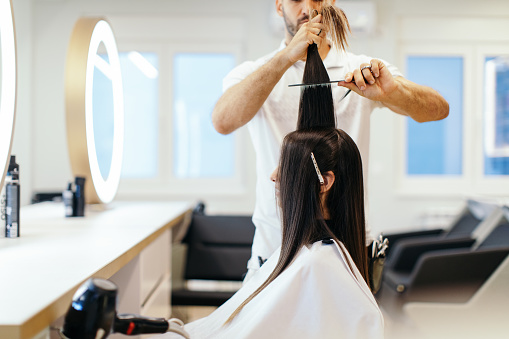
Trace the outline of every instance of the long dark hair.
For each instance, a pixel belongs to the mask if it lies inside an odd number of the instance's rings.
[[[363,176],[361,156],[355,143],[345,131],[333,128],[314,129],[292,132],[284,139],[279,170],[279,183],[282,214],[283,241],[280,258],[275,272],[282,268],[276,276],[288,266],[302,246],[310,244],[325,237],[329,237],[342,242],[345,246],[364,279],[368,283],[367,258],[365,243],[365,222]],[[328,193],[326,204],[329,214],[327,223],[322,213],[320,198],[320,183],[311,159],[312,151],[322,174],[332,170],[336,179]]]
[[[323,238],[332,238],[343,243],[364,279],[368,283],[367,255],[365,244],[365,224],[363,178],[361,156],[355,143],[346,132],[335,128],[314,128],[295,131],[289,134],[284,138],[278,173],[282,216],[282,246],[278,262],[274,270],[263,284],[236,309],[225,323],[229,323],[241,310],[249,302],[282,273],[292,262],[301,248]],[[332,170],[336,179],[329,191],[326,202],[330,219],[326,222],[322,211],[320,199],[320,183],[311,158],[312,151],[322,174]]]
[[[299,107],[299,111],[297,129],[301,129],[315,127],[332,127],[336,126],[332,93],[330,85],[322,85],[318,86],[303,86]],[[340,8],[329,5],[321,7],[322,22],[327,29],[332,40],[333,46],[340,51],[344,50],[348,44],[346,39],[350,29],[349,23],[344,13]],[[302,83],[309,84],[326,83],[330,81],[327,71],[320,56],[317,45],[314,43],[308,47],[305,67]],[[312,18],[319,14],[318,10],[312,10],[310,14]]]
[[[314,127],[332,127],[336,126],[332,93],[330,84],[322,85],[313,85],[311,84],[326,83],[330,81],[327,71],[319,54],[317,45],[313,43],[308,47],[306,63],[302,82],[309,85],[302,88],[299,106],[299,110],[297,126],[297,130]]]

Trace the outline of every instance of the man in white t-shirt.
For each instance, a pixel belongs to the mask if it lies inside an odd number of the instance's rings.
[[[300,94],[300,89],[288,85],[301,83],[308,46],[313,43],[317,44],[323,61],[331,80],[346,79],[332,88],[335,108],[337,125],[351,136],[358,146],[363,162],[364,180],[367,176],[371,111],[377,107],[388,107],[396,113],[409,116],[419,122],[444,119],[449,113],[449,106],[443,97],[431,88],[418,85],[404,78],[397,68],[384,61],[360,55],[337,51],[326,38],[326,32],[320,15],[309,21],[309,9],[325,3],[318,0],[276,0],[276,12],[283,18],[286,26],[285,38],[278,50],[253,62],[244,62],[229,73],[223,83],[224,93],[217,103],[212,114],[213,125],[219,133],[228,134],[247,124],[256,154],[256,202],[253,218],[256,229],[252,249],[252,256],[249,261],[246,281],[281,244],[281,223],[276,207],[274,185],[269,176],[278,165],[280,146],[285,135],[296,129]],[[353,91],[344,100],[340,100],[349,88]],[[324,0],[334,4],[336,0]]]

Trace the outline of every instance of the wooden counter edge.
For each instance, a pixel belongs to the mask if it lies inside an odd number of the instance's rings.
[[[117,272],[140,253],[145,248],[162,234],[165,230],[170,229],[182,222],[188,214],[192,212],[192,209],[188,209],[160,228],[142,240],[123,254],[63,294],[56,300],[20,325],[4,325],[0,326],[0,338],[11,339],[30,339],[41,332],[57,319],[66,313],[75,292],[85,281],[92,277],[108,279]]]

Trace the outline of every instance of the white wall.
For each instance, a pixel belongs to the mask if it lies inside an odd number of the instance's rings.
[[[82,15],[96,15],[111,16],[134,15],[213,17],[233,16],[242,18],[246,21],[245,59],[254,59],[269,52],[278,46],[281,38],[272,32],[269,18],[272,12],[274,0],[243,1],[227,0],[182,2],[163,0],[32,0],[15,0],[14,5],[15,15],[18,26],[18,56],[20,63],[20,88],[18,98],[18,114],[13,151],[20,159],[23,181],[23,202],[28,202],[29,188],[35,191],[49,191],[60,190],[71,177],[66,145],[64,102],[64,73],[65,59],[68,42],[74,22]],[[460,206],[462,198],[420,197],[399,196],[396,189],[395,171],[397,141],[395,134],[398,124],[396,115],[385,109],[373,113],[369,185],[370,199],[370,221],[375,232],[418,225],[421,214],[436,210],[454,210]],[[375,33],[368,37],[354,36],[350,44],[352,51],[382,58],[397,65],[401,63],[398,49],[400,40],[399,24],[402,18],[407,16],[476,17],[500,17],[509,18],[509,1],[491,0],[374,0],[377,9]],[[254,172],[250,170],[249,195],[244,199],[210,198],[208,204],[213,211],[230,213],[251,211],[253,207],[254,187]],[[254,168],[254,155],[250,146],[246,151],[251,155],[247,168]]]

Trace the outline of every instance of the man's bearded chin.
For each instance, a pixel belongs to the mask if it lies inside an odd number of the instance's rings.
[[[296,26],[289,22],[286,17],[284,18],[285,26],[287,31],[292,37],[292,39],[295,35],[297,31],[297,30]]]
[[[284,7],[283,9],[283,15],[285,26],[287,31],[292,37],[293,38],[302,25],[304,20],[309,20],[309,17],[307,16],[300,18],[297,22],[297,24],[293,24],[287,17],[284,11]]]

